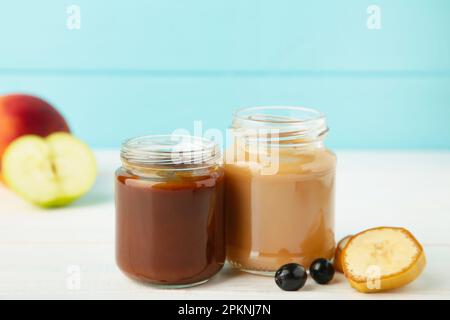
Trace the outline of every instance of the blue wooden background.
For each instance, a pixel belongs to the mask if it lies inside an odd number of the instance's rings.
[[[205,128],[215,127],[224,129],[230,124],[232,109],[243,106],[277,104],[303,105],[318,108],[327,113],[331,127],[330,144],[336,148],[450,148],[450,0],[348,0],[342,1],[320,0],[311,1],[289,0],[147,0],[110,1],[104,0],[74,0],[0,1],[0,93],[25,92],[40,95],[56,105],[68,119],[75,133],[95,147],[116,147],[124,138],[146,133],[168,133],[179,127],[191,129],[195,120],[202,120]],[[381,10],[381,30],[371,30],[366,27],[367,6],[377,4]],[[81,8],[81,30],[69,30],[66,26],[68,6],[74,4]]]

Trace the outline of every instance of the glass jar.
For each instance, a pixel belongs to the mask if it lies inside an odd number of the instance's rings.
[[[334,196],[336,156],[324,146],[324,139],[328,131],[325,116],[317,110],[300,107],[274,106],[276,107],[253,107],[238,110],[234,115],[232,124],[233,142],[227,152],[227,160],[225,166],[226,178],[227,256],[228,261],[234,266],[248,272],[272,275],[281,265],[292,262],[308,267],[315,258],[332,258],[335,250],[334,227]]]
[[[221,155],[216,143],[202,138],[177,135],[162,135],[158,136],[144,136],[128,140],[122,145],[121,152],[122,165],[116,173],[116,260],[120,269],[130,277],[157,285],[172,287],[185,287],[203,283],[222,268],[225,258],[224,199],[224,176]]]

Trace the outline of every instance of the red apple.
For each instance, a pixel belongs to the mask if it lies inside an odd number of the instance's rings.
[[[57,110],[44,100],[34,96],[22,94],[11,94],[9,95],[0,96],[0,161],[6,147],[14,140],[22,135],[31,134],[37,135],[45,137],[55,132],[71,132],[64,118]]]

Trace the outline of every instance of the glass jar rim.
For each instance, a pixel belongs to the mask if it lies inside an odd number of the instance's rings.
[[[234,111],[233,116],[235,119],[239,119],[244,121],[255,122],[271,122],[283,124],[288,124],[303,123],[315,121],[322,120],[326,118],[325,114],[317,109],[300,106],[290,106],[276,105],[272,106],[268,105],[267,106],[263,106],[241,107]],[[252,114],[256,112],[262,110],[275,110],[279,111],[288,110],[299,113],[310,114],[310,116],[301,118],[299,117],[284,117],[280,117],[269,119],[259,118],[249,118]],[[246,112],[251,112],[246,116],[242,114]],[[275,114],[267,114],[269,115],[276,116]]]
[[[296,145],[300,146],[323,139],[328,132],[328,128],[325,114],[316,109],[299,106],[289,106],[275,105],[273,106],[259,106],[239,108],[233,114],[233,121],[232,128],[239,133],[249,141],[256,141],[273,144],[281,144],[286,147]]]
[[[218,144],[212,140],[207,139],[202,137],[176,134],[164,134],[160,135],[144,135],[125,140],[122,144],[120,153],[122,162],[133,166],[148,167],[156,167],[161,170],[185,170],[205,168],[218,164],[221,159],[221,153]]]

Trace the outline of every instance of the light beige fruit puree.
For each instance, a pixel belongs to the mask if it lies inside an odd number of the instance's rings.
[[[263,175],[257,163],[246,162],[226,164],[226,213],[228,218],[227,225],[227,256],[231,264],[248,271],[261,272],[273,272],[285,263],[296,262],[308,267],[315,258],[332,258],[335,250],[334,229],[334,196],[336,156],[325,147],[311,148],[280,147],[278,171],[275,175]]]

